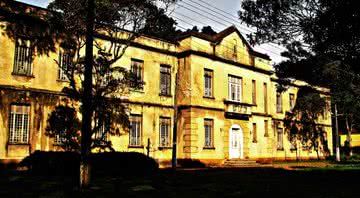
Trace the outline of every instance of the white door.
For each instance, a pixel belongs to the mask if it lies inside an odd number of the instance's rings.
[[[243,140],[241,128],[237,125],[235,125],[230,129],[229,133],[230,137],[229,146],[229,159],[238,158],[242,159],[243,157]]]

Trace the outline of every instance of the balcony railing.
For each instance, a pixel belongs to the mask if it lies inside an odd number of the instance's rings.
[[[224,100],[225,116],[228,117],[239,119],[248,119],[251,114],[252,114],[251,107],[255,105],[252,104],[244,103],[236,101],[226,100]]]

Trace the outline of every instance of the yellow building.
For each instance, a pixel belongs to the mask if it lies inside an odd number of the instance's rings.
[[[229,159],[279,160],[294,159],[299,155],[303,158],[316,158],[316,153],[309,150],[293,150],[287,136],[283,131],[282,120],[295,101],[298,88],[306,83],[296,82],[285,92],[278,95],[276,90],[277,78],[272,70],[270,57],[254,50],[235,27],[230,27],[213,36],[192,32],[181,35],[175,43],[143,35],[135,40],[117,64],[127,68],[138,67],[145,85],[142,90],[132,91],[128,99],[132,127],[129,133],[122,132],[122,135],[109,137],[116,151],[134,151],[146,154],[165,164],[171,161],[173,140],[173,126],[176,125],[177,156],[179,160],[184,159],[200,160],[205,163],[219,165]],[[20,40],[16,44],[1,32],[0,39],[0,160],[10,161],[22,159],[36,150],[50,151],[59,149],[54,139],[46,135],[47,118],[49,114],[59,102],[59,98],[66,96],[60,92],[67,82],[61,73],[55,60],[59,60],[61,49],[46,56],[37,56],[33,59],[27,57],[32,53],[27,40]],[[327,132],[328,147],[332,149],[332,139],[331,118],[329,110],[319,122]],[[318,88],[326,96],[329,90]]]

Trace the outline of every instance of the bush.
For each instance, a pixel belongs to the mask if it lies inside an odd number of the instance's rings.
[[[142,175],[151,174],[155,172],[159,169],[159,165],[154,159],[147,156],[143,154],[135,152],[106,152],[102,153],[96,153],[92,154],[91,159],[92,169],[94,174],[118,175]]]
[[[179,166],[183,168],[205,168],[206,166],[205,164],[198,160],[190,159],[179,159],[178,162]]]
[[[72,152],[52,152],[36,151],[21,161],[19,165],[22,167],[27,167],[31,173],[42,175],[78,175],[79,173],[80,155],[76,153]]]
[[[143,154],[134,152],[105,152],[103,153],[97,153],[91,154],[90,159],[91,169],[93,174],[110,175],[129,175],[150,174],[155,172],[158,170],[159,166],[155,160]],[[73,152],[52,152],[36,151],[20,162],[20,167],[27,167],[31,173],[42,175],[59,175],[78,176],[79,174],[80,154]]]

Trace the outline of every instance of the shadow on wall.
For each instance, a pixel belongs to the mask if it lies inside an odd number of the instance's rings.
[[[92,174],[95,175],[110,175],[114,176],[119,175],[146,175],[155,173],[159,168],[158,163],[152,158],[150,158],[143,154],[134,152],[105,152],[103,153],[97,153],[91,154],[90,159]],[[79,174],[80,154],[72,152],[52,152],[36,151],[29,156],[25,158],[20,162],[19,166],[28,168],[29,172],[38,175],[55,175],[78,176]]]

